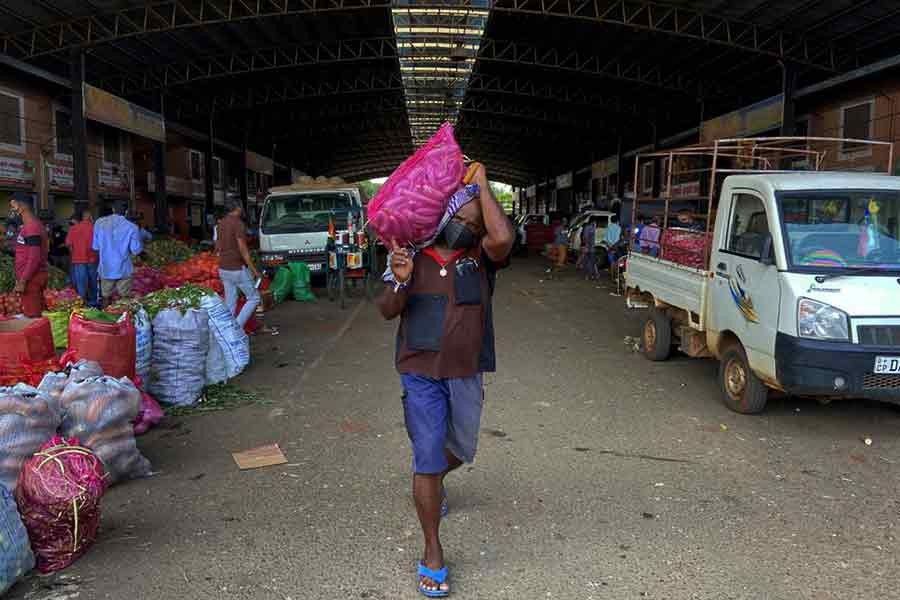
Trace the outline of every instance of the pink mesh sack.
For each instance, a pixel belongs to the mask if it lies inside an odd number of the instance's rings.
[[[400,246],[422,243],[433,236],[447,206],[450,197],[460,186],[466,171],[461,151],[453,135],[453,127],[446,122],[431,139],[402,164],[388,179],[368,205],[368,216],[370,224],[381,240],[388,245],[394,239]]]

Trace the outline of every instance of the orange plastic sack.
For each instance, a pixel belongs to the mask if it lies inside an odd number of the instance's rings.
[[[10,366],[28,362],[38,362],[47,360],[55,357],[55,352],[50,323],[45,317],[36,319],[16,319],[0,320],[0,365]]]
[[[89,320],[76,313],[72,317],[69,324],[69,352],[73,355],[72,360],[82,359],[94,361],[100,364],[104,374],[115,378],[128,377],[133,381],[135,377],[136,345],[136,331],[130,318],[126,313],[117,323],[102,323]]]

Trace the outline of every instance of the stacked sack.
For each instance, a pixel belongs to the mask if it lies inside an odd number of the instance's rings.
[[[36,567],[42,573],[50,573],[65,568],[86,552],[95,540],[100,522],[100,501],[106,489],[105,475],[102,463],[92,451],[80,445],[78,439],[53,436],[24,464],[15,493],[16,501],[36,558]]]
[[[43,444],[55,434],[61,419],[59,411],[46,396],[34,388],[23,384],[19,384],[13,387],[0,388],[0,484],[11,491],[15,489],[22,466]]]
[[[209,349],[206,362],[206,373],[205,382],[209,385],[223,382],[240,374],[249,363],[250,359],[249,346],[249,338],[220,298],[215,295],[206,295],[201,302],[202,308],[206,311],[208,318],[209,340]]]
[[[205,310],[190,308],[183,310],[176,308],[170,308],[159,311],[152,321],[154,341],[152,351],[152,366],[147,390],[161,402],[180,406],[193,405],[200,397],[206,382],[206,368],[209,349],[209,334],[208,317]]]
[[[103,461],[110,484],[123,480],[148,476],[151,471],[150,463],[137,449],[132,422],[137,417],[141,403],[141,394],[132,382],[126,378],[119,379],[103,375],[82,379],[70,379],[61,394],[60,401],[64,416],[59,430],[63,436],[79,438],[84,446],[91,449]]]
[[[29,541],[29,537],[18,511],[16,502],[13,496],[5,486],[0,485],[0,597],[18,580],[34,567],[35,561]]]

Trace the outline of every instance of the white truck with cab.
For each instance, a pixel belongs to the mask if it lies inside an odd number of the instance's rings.
[[[328,260],[329,224],[333,224],[337,235],[347,232],[348,218],[352,217],[358,228],[364,221],[364,197],[360,187],[335,179],[317,178],[303,178],[296,183],[287,186],[273,187],[264,202],[259,222],[260,259],[266,269],[274,269],[291,261],[306,262],[312,274],[324,274]]]
[[[871,398],[900,404],[900,178],[876,173],[772,170],[793,164],[808,168],[827,166],[830,154],[817,148],[829,141],[844,149],[849,141],[894,158],[892,145],[850,140],[764,138],[753,140],[723,140],[712,146],[712,167],[707,171],[706,228],[682,229],[665,218],[659,245],[652,252],[633,246],[627,258],[627,304],[633,308],[651,309],[642,329],[643,353],[652,361],[666,360],[675,347],[690,356],[717,358],[720,363],[718,375],[725,405],[739,413],[756,413],[764,410],[770,390],[827,400],[839,398]],[[696,149],[690,149],[691,168],[678,167],[678,151],[640,157],[662,162],[662,178],[671,190],[673,180],[687,173],[696,178]],[[664,182],[654,200],[670,205]]]

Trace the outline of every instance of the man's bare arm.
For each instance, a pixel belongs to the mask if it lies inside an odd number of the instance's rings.
[[[259,277],[259,274],[253,262],[245,239],[239,237],[237,241],[240,254],[246,266],[254,277]]]
[[[401,288],[395,292],[391,284],[387,284],[382,292],[376,300],[376,304],[383,317],[387,320],[392,320],[399,316],[404,310],[408,296],[406,288]]]
[[[504,211],[494,196],[489,184],[484,167],[480,167],[475,177],[475,182],[480,186],[480,201],[486,234],[482,241],[482,247],[489,258],[495,263],[503,263],[510,254],[515,238],[512,226]]]

